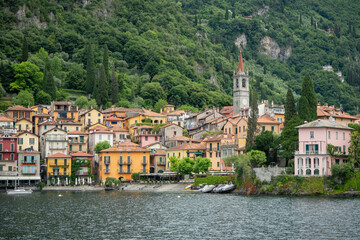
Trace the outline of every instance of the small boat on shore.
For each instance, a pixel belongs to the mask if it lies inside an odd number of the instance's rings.
[[[215,187],[215,185],[205,185],[204,187],[199,190],[199,191],[204,193],[208,193],[212,192]]]
[[[220,188],[218,193],[229,193],[235,190],[236,189],[236,185],[232,184],[226,184]]]
[[[18,188],[11,190],[7,190],[7,194],[10,195],[22,195],[31,194],[34,192],[31,189]]]

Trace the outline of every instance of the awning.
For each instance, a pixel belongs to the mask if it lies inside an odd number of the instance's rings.
[[[41,177],[39,176],[0,176],[0,181],[3,180],[10,180],[8,181],[17,180],[41,180]]]

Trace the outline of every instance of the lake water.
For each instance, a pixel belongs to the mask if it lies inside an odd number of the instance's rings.
[[[1,191],[0,196],[0,239],[360,239],[360,199],[351,198],[345,199],[298,197],[246,197],[234,194],[224,195],[191,193],[187,194],[169,193],[96,192],[61,192],[64,197],[58,197],[59,192],[36,192],[28,196],[9,196]]]

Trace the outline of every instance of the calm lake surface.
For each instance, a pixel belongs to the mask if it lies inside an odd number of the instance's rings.
[[[1,191],[0,196],[0,239],[360,239],[360,199],[351,198],[343,199],[299,197],[246,197],[234,194],[224,195],[191,193],[187,194],[169,193],[96,192],[61,192],[64,197],[58,197],[59,192],[36,192],[28,196],[9,196]]]

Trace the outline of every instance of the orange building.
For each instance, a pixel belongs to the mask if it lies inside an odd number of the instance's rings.
[[[330,106],[329,107],[327,103],[323,106],[322,107],[319,103],[317,106],[317,119],[320,119],[329,120],[331,116],[335,121],[337,123],[343,124],[343,125],[347,126],[347,124],[352,123],[356,123],[354,122],[358,119],[357,118],[356,116],[352,116],[340,109],[335,107],[334,105]]]
[[[142,148],[137,144],[130,142],[125,142],[116,146],[100,151],[99,155],[98,178],[104,183],[107,177],[112,177],[118,179],[124,178],[131,181],[131,174],[134,173],[144,172],[149,173],[150,157],[150,150],[146,148]]]

